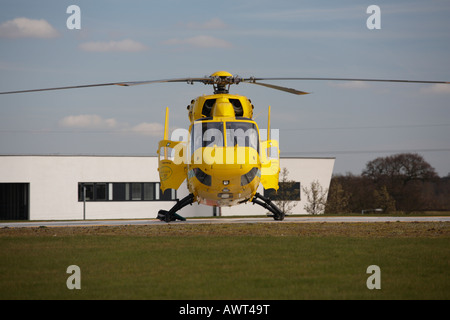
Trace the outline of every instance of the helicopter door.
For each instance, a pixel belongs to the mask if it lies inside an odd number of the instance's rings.
[[[260,156],[261,162],[261,182],[265,189],[273,189],[278,190],[279,186],[278,183],[280,168],[279,149],[279,145],[277,140],[270,140],[270,114],[271,108],[269,105],[268,110],[268,121],[267,136],[267,140],[261,142],[261,151]]]
[[[164,132],[164,138],[159,143],[158,152],[158,168],[160,179],[160,187],[163,193],[167,189],[178,189],[181,184],[186,178],[187,174],[186,155],[186,143],[182,141],[174,141],[168,140],[169,120],[169,108],[166,108]]]
[[[186,173],[187,167],[185,159],[186,155],[186,143],[182,141],[161,140],[159,143],[158,156],[159,154],[159,165],[158,169],[160,178],[161,188],[163,192],[167,189],[178,189],[181,184],[186,178],[187,174]]]
[[[270,140],[266,141],[261,141],[261,183],[265,189],[273,189],[278,190],[279,186],[278,183],[280,168],[279,153],[280,153],[277,140]]]

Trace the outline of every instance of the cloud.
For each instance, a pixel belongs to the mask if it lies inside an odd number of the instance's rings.
[[[86,42],[79,45],[79,48],[84,51],[91,52],[137,52],[144,51],[148,49],[148,47],[136,41],[130,39],[126,39],[121,41],[97,42]]]
[[[200,29],[205,30],[218,29],[222,29],[227,27],[227,26],[221,19],[217,18],[212,18],[212,19],[203,23],[194,22],[190,22],[186,24],[186,27],[190,29]]]
[[[91,114],[92,115],[84,115],[68,116],[60,120],[59,125],[63,127],[72,128],[81,128],[98,129],[111,128],[115,128],[119,125],[116,120],[111,118],[109,119],[104,119],[100,116]]]
[[[131,133],[141,135],[157,137],[162,137],[164,128],[163,124],[157,123],[141,123],[132,127],[126,123],[121,123],[113,118],[104,118],[98,115],[92,114],[85,114],[83,115],[72,115],[65,117],[59,121],[60,127],[76,129],[88,129],[103,130],[108,129],[106,130],[124,134]]]
[[[421,89],[422,94],[423,93],[432,94],[450,94],[450,83],[448,84],[434,84],[430,86]]]
[[[249,11],[243,14],[245,18],[249,19],[262,20],[266,22],[269,21],[316,21],[345,20],[347,21],[352,19],[357,20],[361,19],[361,13],[363,13],[363,19],[365,12],[365,8],[363,9],[358,5],[344,6],[340,5],[339,7],[335,6],[334,7],[326,6],[328,7],[308,8],[303,7],[298,9],[265,9]]]
[[[230,48],[233,46],[231,43],[221,39],[210,36],[205,35],[196,36],[184,39],[178,39],[176,38],[165,41],[164,44],[171,45],[184,45],[186,44],[192,46],[203,48]]]
[[[142,123],[133,127],[129,130],[126,131],[130,131],[138,134],[157,137],[164,135],[163,134],[164,127],[163,124],[157,123]]]
[[[60,36],[56,29],[51,26],[47,21],[43,19],[39,20],[34,20],[22,17],[1,23],[0,28],[0,38],[48,38],[54,38]]]

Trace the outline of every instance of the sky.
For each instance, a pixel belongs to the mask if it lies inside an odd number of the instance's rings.
[[[88,84],[207,76],[221,69],[243,77],[335,77],[450,81],[450,4],[448,0],[348,1],[250,0],[206,1],[198,0],[130,1],[44,0],[40,1],[0,0],[0,91],[7,91]],[[254,113],[260,128],[267,128],[267,109],[271,105],[271,127],[279,130],[281,157],[336,157],[334,174],[360,174],[369,160],[403,152],[420,153],[442,177],[450,174],[450,85],[315,81],[272,81],[273,84],[287,86],[312,93],[300,96],[243,83],[231,88],[231,93],[249,97],[255,107]],[[186,107],[194,97],[212,93],[212,88],[202,84],[166,83],[128,87],[117,86],[6,95],[0,95],[0,154],[103,155],[156,155],[157,143],[162,137],[165,108],[170,108],[170,129],[188,128],[189,122]],[[368,29],[367,20],[371,21],[372,11],[366,13],[370,4],[380,7],[380,29]],[[80,29],[69,28],[73,23],[71,5],[80,7]]]

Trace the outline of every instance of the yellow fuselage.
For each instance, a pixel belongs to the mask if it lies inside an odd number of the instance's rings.
[[[170,188],[177,189],[187,176],[187,185],[190,193],[194,195],[196,201],[203,204],[214,206],[230,206],[249,201],[254,197],[260,182],[266,187],[278,189],[278,182],[279,164],[278,160],[269,160],[266,155],[267,141],[260,141],[259,128],[253,118],[253,106],[247,97],[220,93],[212,95],[198,97],[188,106],[190,125],[188,142],[177,142],[168,140],[167,134],[168,122],[166,117],[166,127],[164,140],[160,141],[159,150],[160,161],[159,168],[162,190]],[[176,149],[175,156],[172,160],[167,158],[169,148]]]
[[[192,164],[188,164],[188,187],[190,192],[197,196],[200,203],[217,206],[231,206],[250,199],[254,194],[259,186],[261,174],[261,164],[257,150],[250,147],[207,147],[196,150],[192,156]],[[202,158],[201,164],[198,162]]]

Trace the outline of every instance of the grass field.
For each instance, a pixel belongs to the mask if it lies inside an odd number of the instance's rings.
[[[438,299],[450,299],[449,259],[450,255],[450,223],[265,223],[257,224],[177,225],[52,228],[0,228],[0,299],[243,299]],[[75,264],[81,268],[81,290],[68,290],[66,268]],[[368,290],[366,268],[371,265],[378,265],[381,271],[381,290]]]

